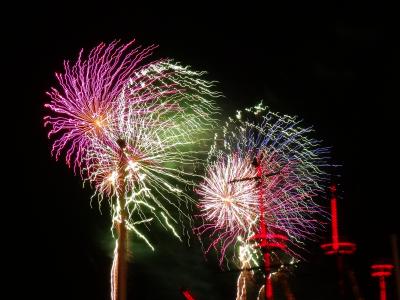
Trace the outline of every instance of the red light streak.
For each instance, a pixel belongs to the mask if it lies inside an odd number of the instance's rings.
[[[258,244],[257,246],[261,248],[263,252],[264,267],[266,279],[265,288],[265,296],[267,300],[273,300],[273,289],[271,273],[271,260],[270,249],[277,249],[286,250],[287,248],[285,243],[288,239],[288,237],[284,235],[280,234],[268,233],[267,226],[264,216],[265,211],[264,202],[264,193],[262,179],[263,181],[263,170],[261,165],[257,162],[256,166],[257,176],[259,180],[259,186],[261,187],[259,191],[259,213],[260,217],[259,224],[259,232],[249,238],[249,240],[258,240]]]
[[[333,183],[333,185],[331,185],[330,189],[332,193],[331,200],[331,212],[332,220],[331,224],[332,228],[332,247],[335,252],[339,249],[339,242],[338,227],[337,212],[337,208],[336,191],[336,187]]]
[[[331,218],[332,242],[322,244],[321,247],[325,252],[326,255],[345,254],[353,254],[356,250],[356,244],[349,242],[341,242],[339,236],[338,226],[337,207],[337,202],[336,193],[337,189],[335,184],[330,185],[331,197]]]
[[[268,238],[267,231],[267,227],[266,223],[264,219],[264,213],[265,211],[263,197],[264,199],[264,192],[263,188],[260,188],[259,193],[260,218],[259,224],[260,226],[260,233],[258,234],[260,242],[259,243],[259,247],[266,250],[268,245],[267,238]],[[269,300],[273,299],[273,294],[272,279],[270,275],[271,271],[270,253],[268,251],[264,251],[263,257],[264,261],[264,265],[266,280],[265,292],[266,294],[266,299]],[[260,187],[262,187],[262,173],[263,175],[261,164],[260,166],[259,162],[256,168],[257,172],[257,177],[260,178]]]
[[[195,299],[190,293],[188,290],[183,290],[182,293],[184,297],[188,300],[195,300]]]
[[[386,283],[384,277],[380,277],[379,283],[380,291],[380,300],[386,300]]]
[[[370,267],[374,270],[391,270],[395,267],[393,265],[389,264],[375,264]]]

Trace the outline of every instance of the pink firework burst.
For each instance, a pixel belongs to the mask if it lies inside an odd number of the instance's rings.
[[[233,183],[232,180],[243,177],[256,177],[256,171],[251,165],[251,161],[250,157],[237,154],[233,154],[229,156],[221,157],[215,162],[208,166],[206,171],[207,175],[204,180],[199,186],[197,192],[201,197],[199,204],[201,211],[201,215],[206,223],[195,229],[199,235],[208,234],[214,239],[206,251],[207,252],[212,248],[216,248],[221,244],[222,258],[228,246],[235,240],[238,235],[246,234],[254,221],[257,217],[259,204],[258,200],[257,185],[256,181],[248,182],[243,181]]]
[[[137,84],[135,95],[141,96],[140,101],[147,101],[159,97],[160,92],[156,93],[148,93],[146,89],[156,79],[147,77],[145,71],[146,66],[138,66],[144,59],[151,55],[156,46],[150,46],[146,48],[139,47],[133,47],[134,41],[123,44],[116,40],[109,44],[102,43],[90,51],[86,58],[82,49],[76,62],[72,64],[68,61],[64,61],[64,73],[55,73],[60,87],[51,89],[47,94],[52,98],[51,102],[44,105],[52,111],[52,115],[44,116],[44,125],[50,127],[48,137],[56,136],[52,149],[52,154],[58,159],[64,149],[66,153],[66,161],[67,165],[81,170],[85,151],[89,148],[90,139],[94,137],[101,137],[107,130],[110,112],[114,103],[126,85],[129,79]]]

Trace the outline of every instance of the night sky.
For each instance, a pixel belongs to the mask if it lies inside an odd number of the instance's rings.
[[[18,184],[13,193],[13,210],[18,212],[17,226],[11,225],[6,229],[22,245],[17,252],[19,264],[11,277],[20,283],[16,292],[19,296],[25,293],[39,299],[109,299],[109,277],[113,244],[110,229],[110,217],[105,206],[100,214],[95,204],[91,210],[89,199],[92,193],[89,187],[82,188],[81,180],[61,160],[57,162],[50,156],[51,143],[47,138],[42,119],[46,112],[43,106],[49,99],[44,93],[56,83],[54,72],[61,72],[64,59],[75,59],[81,48],[90,49],[99,43],[120,39],[125,42],[134,38],[142,45],[159,44],[153,58],[170,57],[197,70],[207,70],[207,79],[218,81],[216,88],[225,95],[217,101],[225,117],[239,110],[262,101],[274,111],[299,116],[305,124],[314,126],[316,137],[332,148],[332,162],[341,165],[332,172],[340,190],[339,209],[341,233],[358,244],[358,250],[351,263],[366,299],[377,299],[377,283],[369,278],[368,266],[377,259],[391,257],[389,234],[399,233],[397,204],[398,176],[394,171],[398,169],[398,134],[394,129],[397,122],[395,103],[398,99],[393,42],[399,34],[392,34],[388,7],[313,7],[236,6],[221,8],[203,5],[199,2],[180,7],[149,5],[118,5],[111,2],[104,6],[97,4],[84,6],[70,4],[22,6],[13,11],[15,18],[3,27],[12,29],[5,39],[12,52],[5,60],[14,70],[9,74],[16,86],[10,98],[17,111],[3,113],[10,119],[13,137],[21,144],[12,155],[22,158],[17,177]],[[179,287],[188,287],[199,300],[234,299],[237,273],[221,271],[212,255],[205,261],[198,242],[194,237],[190,246],[180,242],[156,227],[148,234],[157,249],[154,254],[134,237],[131,242],[132,256],[129,278],[129,299],[184,299],[179,293]],[[309,243],[305,259],[289,277],[297,299],[334,299],[334,263],[323,255],[317,243]],[[328,206],[328,199],[318,199],[322,205]],[[329,236],[329,231],[321,234],[321,240]],[[394,290],[393,282],[389,280],[389,286]]]

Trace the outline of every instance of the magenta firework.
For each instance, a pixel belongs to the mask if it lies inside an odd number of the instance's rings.
[[[83,162],[82,158],[90,143],[90,139],[95,136],[100,137],[106,129],[113,103],[119,97],[129,80],[136,83],[135,95],[147,94],[141,98],[137,97],[133,100],[150,102],[161,94],[170,92],[170,87],[165,86],[159,87],[158,92],[148,94],[144,90],[148,91],[148,87],[157,79],[146,76],[145,70],[148,66],[143,64],[143,60],[151,55],[156,46],[151,46],[144,48],[140,46],[134,46],[134,41],[125,44],[115,41],[109,44],[102,43],[93,49],[85,56],[82,49],[75,63],[64,61],[64,73],[56,73],[59,87],[53,88],[47,93],[51,98],[51,102],[44,105],[51,110],[51,114],[45,117],[45,125],[50,127],[48,135],[55,137],[52,152],[58,160],[63,150],[66,152],[66,161],[68,165],[81,170]]]

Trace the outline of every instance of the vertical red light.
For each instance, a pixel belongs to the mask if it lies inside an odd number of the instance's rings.
[[[356,250],[356,244],[351,242],[340,240],[339,236],[338,219],[337,199],[336,195],[337,189],[336,184],[332,183],[330,187],[331,221],[331,230],[332,240],[329,242],[321,244],[321,248],[324,250],[326,255],[332,255],[336,256],[336,263],[338,278],[338,289],[340,298],[344,298],[346,293],[345,288],[345,266],[344,255],[352,255]]]
[[[264,252],[264,261],[266,273],[266,299],[268,300],[272,300],[273,298],[273,292],[272,279],[270,275],[270,268],[271,270],[270,261],[270,255],[267,251],[265,254]]]
[[[332,184],[330,187],[331,194],[330,198],[331,206],[331,227],[332,241],[321,245],[321,248],[325,251],[326,255],[332,255],[343,254],[350,255],[354,253],[356,249],[356,244],[351,242],[345,241],[341,241],[339,237],[338,222],[337,210],[336,185]]]
[[[259,223],[260,229],[259,227],[260,241],[259,245],[264,251],[263,257],[264,261],[264,266],[266,279],[265,286],[265,295],[267,300],[273,300],[273,294],[272,279],[270,275],[271,271],[271,263],[270,254],[267,249],[268,243],[267,238],[268,236],[266,223],[264,217],[265,210],[264,205],[264,200],[263,202],[264,195],[262,179],[263,172],[262,167],[260,164],[256,167],[257,175],[258,179],[259,177],[260,183],[259,197],[260,219]]]
[[[386,283],[385,278],[390,276],[394,267],[393,265],[389,264],[375,264],[371,266],[371,276],[373,277],[377,277],[379,280],[380,296],[380,300],[386,300]]]
[[[332,231],[332,246],[334,251],[337,251],[339,248],[339,241],[338,226],[337,209],[336,190],[336,185],[332,184],[330,188],[331,192],[331,215],[332,223],[331,221]]]
[[[385,279],[384,277],[380,277],[379,279],[380,295],[380,300],[386,300],[386,284]]]
[[[264,287],[265,297],[266,300],[273,300],[273,289],[271,273],[272,266],[271,265],[271,255],[270,251],[273,249],[278,249],[286,251],[286,242],[288,238],[285,234],[268,232],[267,223],[265,219],[264,192],[263,186],[264,186],[263,178],[276,175],[277,173],[266,174],[268,175],[263,174],[263,169],[259,162],[256,160],[252,163],[256,168],[257,175],[256,177],[259,181],[258,180],[259,195],[259,221],[257,233],[247,239],[256,241],[256,245],[260,248],[263,254],[264,269],[266,278]]]

